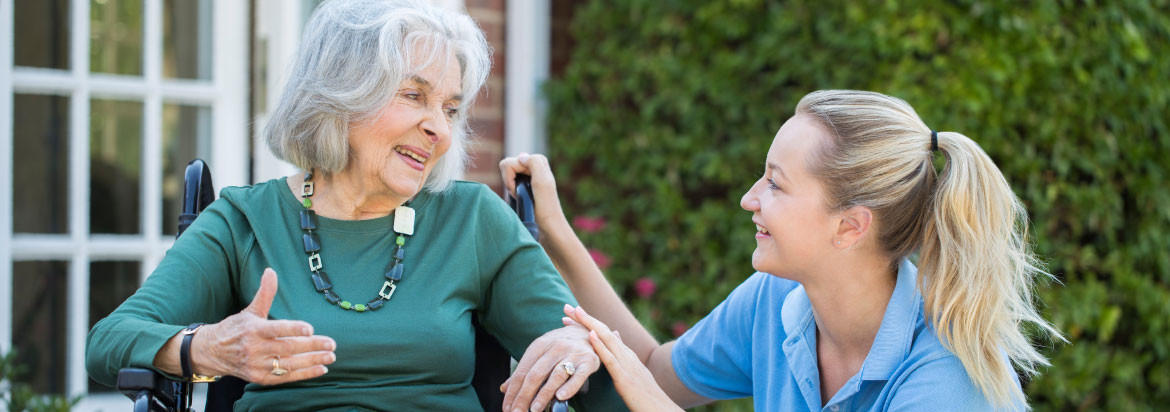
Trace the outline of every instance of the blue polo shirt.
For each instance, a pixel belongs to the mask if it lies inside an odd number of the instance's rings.
[[[753,396],[755,411],[989,411],[993,409],[971,380],[957,357],[942,346],[936,335],[924,319],[921,296],[916,287],[916,267],[907,260],[899,265],[895,288],[872,346],[860,370],[822,408],[816,349],[816,327],[810,302],[804,288],[796,282],[757,272],[735,289],[728,298],[678,340],[671,352],[674,370],[682,382],[695,393],[713,399],[727,399]]]

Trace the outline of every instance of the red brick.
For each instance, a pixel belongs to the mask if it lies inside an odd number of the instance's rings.
[[[503,86],[504,81],[502,76],[493,76],[488,79],[488,83],[480,91],[471,110],[470,114],[473,119],[484,120],[498,120],[503,119],[503,113],[505,109],[504,102],[506,91]]]
[[[468,147],[471,159],[471,163],[465,176],[465,179],[484,183],[490,185],[498,194],[501,181],[499,174],[498,164],[503,155],[503,146],[502,139],[490,139],[484,136],[476,140]]]
[[[503,119],[497,119],[493,120],[472,118],[469,123],[473,134],[477,140],[494,141],[500,143],[504,142],[504,123]]]
[[[493,50],[492,66],[491,75],[496,76],[503,76],[505,72],[506,50],[506,30],[505,25],[480,21],[480,27],[484,32],[485,38]]]
[[[494,9],[502,11],[505,10],[505,0],[466,0],[465,4],[467,8],[487,8]]]

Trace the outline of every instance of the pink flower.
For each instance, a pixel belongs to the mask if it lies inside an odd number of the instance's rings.
[[[634,290],[639,297],[644,299],[648,298],[654,294],[656,290],[656,282],[648,277],[642,277],[635,281]]]
[[[689,329],[689,325],[684,322],[680,321],[676,321],[672,326],[672,332],[676,338],[685,333]]]
[[[604,218],[598,217],[577,216],[573,220],[573,225],[579,229],[587,233],[595,233],[601,230],[605,226],[606,222]]]
[[[596,249],[590,249],[589,253],[591,257],[600,269],[606,269],[610,264],[610,258],[602,252]]]

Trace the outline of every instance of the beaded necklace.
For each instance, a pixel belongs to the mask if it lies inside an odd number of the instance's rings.
[[[317,228],[317,219],[310,199],[314,193],[314,185],[312,181],[314,170],[310,169],[305,175],[302,187],[302,204],[304,209],[300,211],[300,226],[303,232],[303,243],[305,252],[308,256],[308,265],[313,283],[317,291],[323,294],[327,301],[344,309],[359,312],[373,311],[382,307],[385,301],[390,299],[396,289],[396,284],[401,280],[404,270],[404,246],[407,237],[413,235],[415,210],[405,204],[395,209],[393,226],[396,236],[393,258],[388,266],[384,276],[386,279],[377,296],[365,304],[355,304],[343,299],[332,290],[333,286],[323,267],[323,263],[320,255],[321,245],[319,238],[314,232]]]

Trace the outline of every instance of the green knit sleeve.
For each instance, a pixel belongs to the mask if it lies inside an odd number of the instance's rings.
[[[520,359],[531,342],[548,331],[562,327],[563,305],[568,304],[576,306],[577,302],[544,251],[505,203],[485,186],[479,185],[474,209],[478,214],[469,220],[475,222],[476,250],[481,272],[490,279],[485,291],[484,306],[480,316],[485,329],[496,337],[515,359]],[[574,398],[573,405],[578,411],[620,411],[626,409],[604,368],[590,378],[588,393]]]
[[[243,214],[222,197],[210,205],[176,241],[157,267],[138,290],[107,317],[98,322],[88,333],[86,347],[86,367],[91,377],[102,384],[114,386],[119,368],[140,367],[151,368],[155,355],[165,342],[191,322],[214,323],[233,313],[236,307],[235,282],[238,273],[237,254],[251,232],[241,233],[240,229],[249,228]]]

